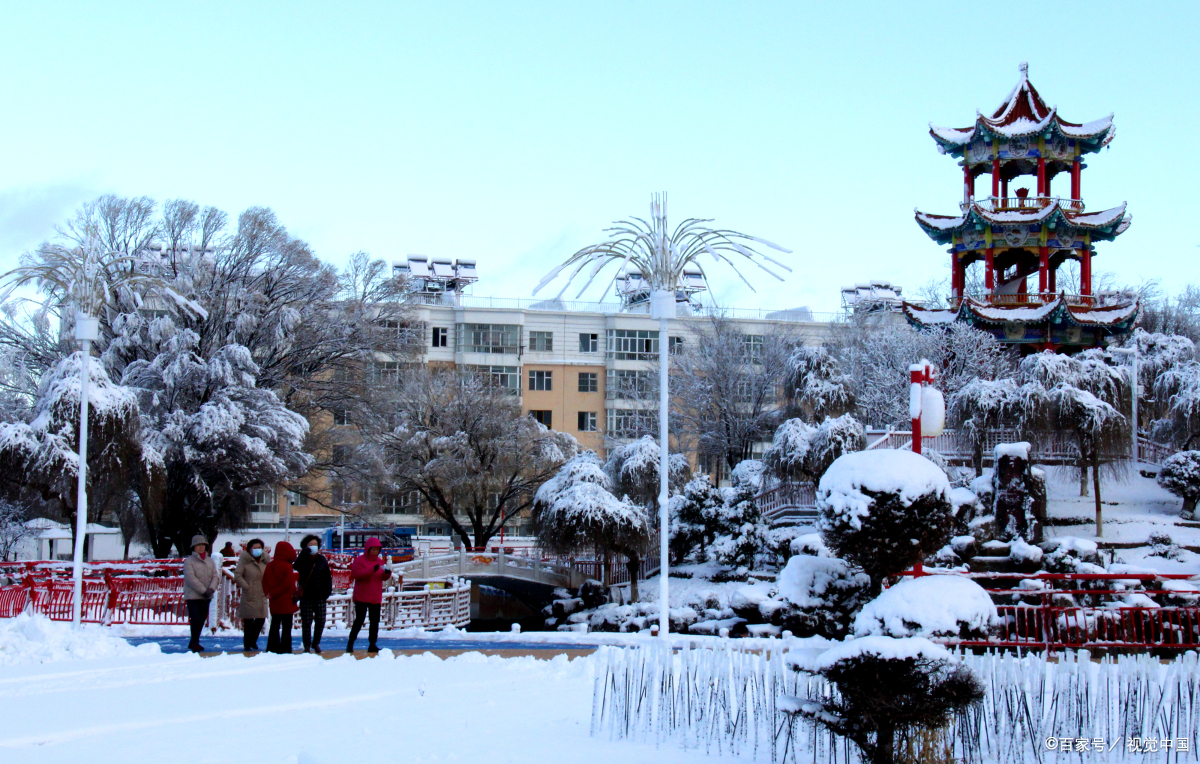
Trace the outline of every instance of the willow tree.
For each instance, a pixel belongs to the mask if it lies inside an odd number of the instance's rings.
[[[737,267],[750,263],[782,282],[783,278],[772,266],[789,271],[786,266],[760,250],[763,246],[786,253],[791,251],[763,239],[736,231],[709,227],[713,219],[688,218],[673,228],[668,223],[666,194],[652,196],[650,220],[636,217],[616,222],[605,230],[611,236],[605,241],[583,247],[544,277],[534,289],[534,294],[564,273],[566,281],[556,297],[561,298],[572,282],[581,277],[583,282],[576,297],[580,296],[608,265],[618,265],[609,286],[622,273],[639,272],[649,288],[651,316],[659,320],[660,342],[668,336],[668,320],[675,316],[677,291],[684,282],[684,269],[696,268],[706,284],[709,278],[704,266],[706,254],[716,264],[728,265],[753,292],[753,287]],[[666,353],[659,352],[659,442],[661,453],[659,461],[660,589],[660,634],[665,636],[669,630],[668,607],[669,527],[668,508],[669,492],[668,363]]]

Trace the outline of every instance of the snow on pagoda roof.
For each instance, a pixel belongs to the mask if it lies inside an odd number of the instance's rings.
[[[1028,65],[1023,62],[1020,66],[1020,78],[1014,89],[989,118],[978,112],[975,126],[963,128],[941,127],[930,125],[930,131],[942,152],[958,153],[977,136],[1007,138],[1031,137],[1055,131],[1066,137],[1080,140],[1093,145],[1086,149],[1094,151],[1110,143],[1115,136],[1112,115],[1085,123],[1074,123],[1059,117],[1056,107],[1048,107],[1028,78]]]
[[[1125,231],[1131,223],[1132,217],[1126,213],[1126,203],[1107,210],[1085,213],[1070,208],[1070,203],[1055,199],[1043,206],[1033,204],[1024,208],[994,211],[973,201],[970,207],[961,215],[953,216],[915,211],[916,222],[932,237],[939,241],[969,225],[1037,224],[1047,222],[1057,215],[1058,221],[1072,227],[1094,231],[1107,236],[1116,236]]]
[[[1011,322],[1040,323],[1046,321],[1069,323],[1084,326],[1113,327],[1130,322],[1138,314],[1139,304],[1135,298],[1117,305],[1101,306],[1070,306],[1061,296],[1041,305],[991,305],[968,297],[964,299],[958,309],[928,309],[905,301],[902,310],[911,322],[924,326],[942,326],[961,320],[973,320],[984,324],[1001,325]]]

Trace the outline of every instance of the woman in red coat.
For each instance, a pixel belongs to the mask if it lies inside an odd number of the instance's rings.
[[[356,557],[351,564],[350,572],[354,581],[353,592],[355,614],[346,649],[347,653],[353,653],[355,641],[369,612],[370,617],[368,653],[380,652],[377,644],[383,588],[383,584],[391,578],[392,574],[381,554],[382,546],[379,539],[373,537],[368,539],[365,545],[365,554]]]
[[[296,558],[295,550],[287,541],[277,542],[274,558],[266,567],[262,577],[262,587],[265,596],[268,600],[271,619],[266,651],[277,653],[288,654],[292,653],[291,636],[293,614],[298,610],[295,597],[298,575],[292,566]]]

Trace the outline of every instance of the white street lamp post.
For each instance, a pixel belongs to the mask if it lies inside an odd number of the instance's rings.
[[[669,499],[668,363],[669,345],[669,320],[675,316],[677,291],[683,278],[685,266],[694,266],[707,284],[707,275],[699,259],[710,256],[715,263],[728,265],[750,287],[735,263],[752,263],[775,278],[783,279],[771,266],[790,271],[788,267],[759,251],[759,245],[787,253],[787,249],[757,237],[735,231],[707,227],[708,219],[688,218],[673,229],[668,227],[665,195],[653,197],[650,219],[623,220],[606,229],[611,235],[610,240],[581,249],[552,271],[534,288],[534,294],[566,270],[567,282],[558,296],[562,296],[573,279],[588,271],[580,291],[580,296],[607,264],[620,264],[615,280],[623,272],[638,273],[650,289],[651,317],[659,320],[659,429],[660,463],[659,467],[660,599],[659,635],[666,637],[669,631],[668,585]]]
[[[668,390],[669,320],[676,315],[676,297],[674,291],[656,290],[651,293],[651,315],[659,321],[659,436],[660,456],[659,473],[660,487],[658,499],[659,509],[660,603],[659,634],[666,635],[669,630],[669,589],[668,578],[669,560],[668,556],[669,528],[669,444],[668,435],[669,395]]]
[[[76,526],[73,562],[73,575],[74,593],[72,613],[72,624],[77,627],[82,623],[82,601],[83,579],[82,570],[87,524],[87,494],[86,490],[88,421],[89,409],[88,397],[90,376],[89,363],[92,343],[99,337],[98,319],[78,312],[75,318],[75,337],[81,344],[80,408]]]

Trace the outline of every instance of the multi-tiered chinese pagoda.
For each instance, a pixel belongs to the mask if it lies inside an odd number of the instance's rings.
[[[1059,117],[1056,107],[1048,107],[1028,79],[1026,63],[1021,65],[1018,86],[990,117],[979,113],[973,126],[962,128],[930,127],[940,152],[958,158],[963,169],[964,189],[958,216],[916,212],[916,221],[933,240],[950,247],[952,273],[950,309],[934,310],[906,303],[903,310],[914,325],[927,327],[961,320],[993,333],[1004,342],[1018,344],[1027,352],[1045,349],[1069,351],[1100,345],[1107,337],[1129,332],[1139,310],[1135,299],[1111,293],[1092,293],[1092,262],[1095,242],[1111,241],[1131,225],[1125,204],[1101,211],[1087,212],[1081,195],[1082,159],[1108,145],[1116,134],[1111,116],[1079,125]],[[984,277],[975,294],[967,286],[967,267],[981,261]],[[1059,270],[1070,261],[1078,262],[1077,277],[1072,273],[1071,284],[1059,283]],[[981,175],[990,177],[990,195],[977,197],[976,184]]]

